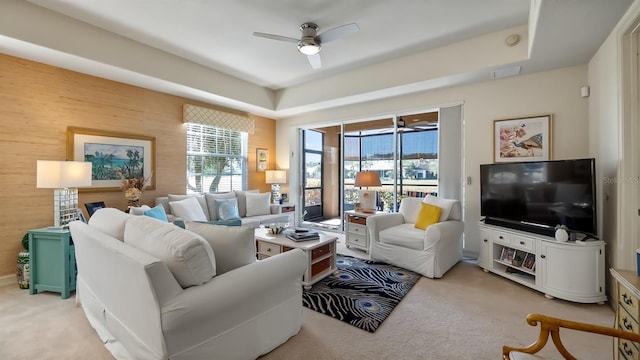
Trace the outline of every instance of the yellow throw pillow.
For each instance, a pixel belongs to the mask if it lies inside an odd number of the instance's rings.
[[[416,228],[424,230],[429,226],[438,222],[440,217],[441,212],[441,208],[436,206],[425,203],[421,203],[421,208],[416,220],[415,227]]]

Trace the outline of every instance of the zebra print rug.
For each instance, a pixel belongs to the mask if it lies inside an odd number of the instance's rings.
[[[337,254],[337,273],[329,276],[313,285],[311,289],[303,291],[303,305],[308,308],[348,323],[359,328],[373,333],[420,278],[419,274],[394,266],[385,263],[361,259],[345,255]]]

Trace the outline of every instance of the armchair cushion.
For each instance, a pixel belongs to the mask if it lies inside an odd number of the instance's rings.
[[[416,250],[424,250],[425,238],[425,231],[417,228],[411,223],[405,223],[400,225],[390,227],[379,232],[379,241],[388,244]]]
[[[440,218],[441,213],[441,209],[440,207],[429,204],[422,202],[420,212],[419,211],[415,225],[417,229],[425,230],[429,226],[438,222]]]
[[[442,208],[439,221],[454,220],[461,220],[460,207],[459,201],[451,199],[446,199],[435,197],[431,195],[427,195],[422,202]]]

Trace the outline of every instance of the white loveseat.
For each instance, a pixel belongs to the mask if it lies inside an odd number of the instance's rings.
[[[452,267],[462,259],[462,242],[463,226],[460,202],[455,200],[440,199],[431,196],[424,198],[405,197],[401,202],[398,213],[382,214],[367,217],[366,223],[370,239],[370,255],[371,259],[390,263],[403,268],[417,272],[428,278],[440,278]],[[442,211],[439,222],[428,226],[425,230],[416,228],[415,224],[423,202],[440,207]]]
[[[161,204],[164,208],[167,215],[170,221],[179,220],[202,221],[219,221],[220,219],[216,210],[216,200],[222,200],[235,199],[242,226],[248,226],[256,228],[263,224],[279,222],[287,223],[291,220],[288,214],[281,213],[281,207],[277,204],[271,204],[270,199],[270,193],[260,193],[256,190],[250,190],[248,191],[235,191],[214,194],[208,193],[201,195],[176,195],[170,194],[164,197],[158,197],[155,199],[156,205]],[[186,218],[184,212],[178,214],[172,209],[171,202],[183,200],[188,197],[196,198],[205,218]],[[193,213],[188,211],[189,215]]]
[[[146,216],[133,216],[111,208],[96,211],[87,224],[76,220],[69,225],[74,243],[78,274],[76,297],[90,323],[113,356],[118,359],[254,359],[272,350],[299,332],[303,318],[301,278],[306,268],[307,259],[303,252],[296,249],[258,262],[255,258],[254,228],[230,227],[186,222],[187,230]]]

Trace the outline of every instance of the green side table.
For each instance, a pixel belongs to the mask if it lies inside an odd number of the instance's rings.
[[[62,299],[66,299],[70,296],[70,292],[76,289],[76,267],[74,246],[71,241],[69,229],[45,228],[29,230],[30,267],[31,273],[29,284],[30,294],[36,294],[39,290],[46,291],[57,292],[61,293]]]

